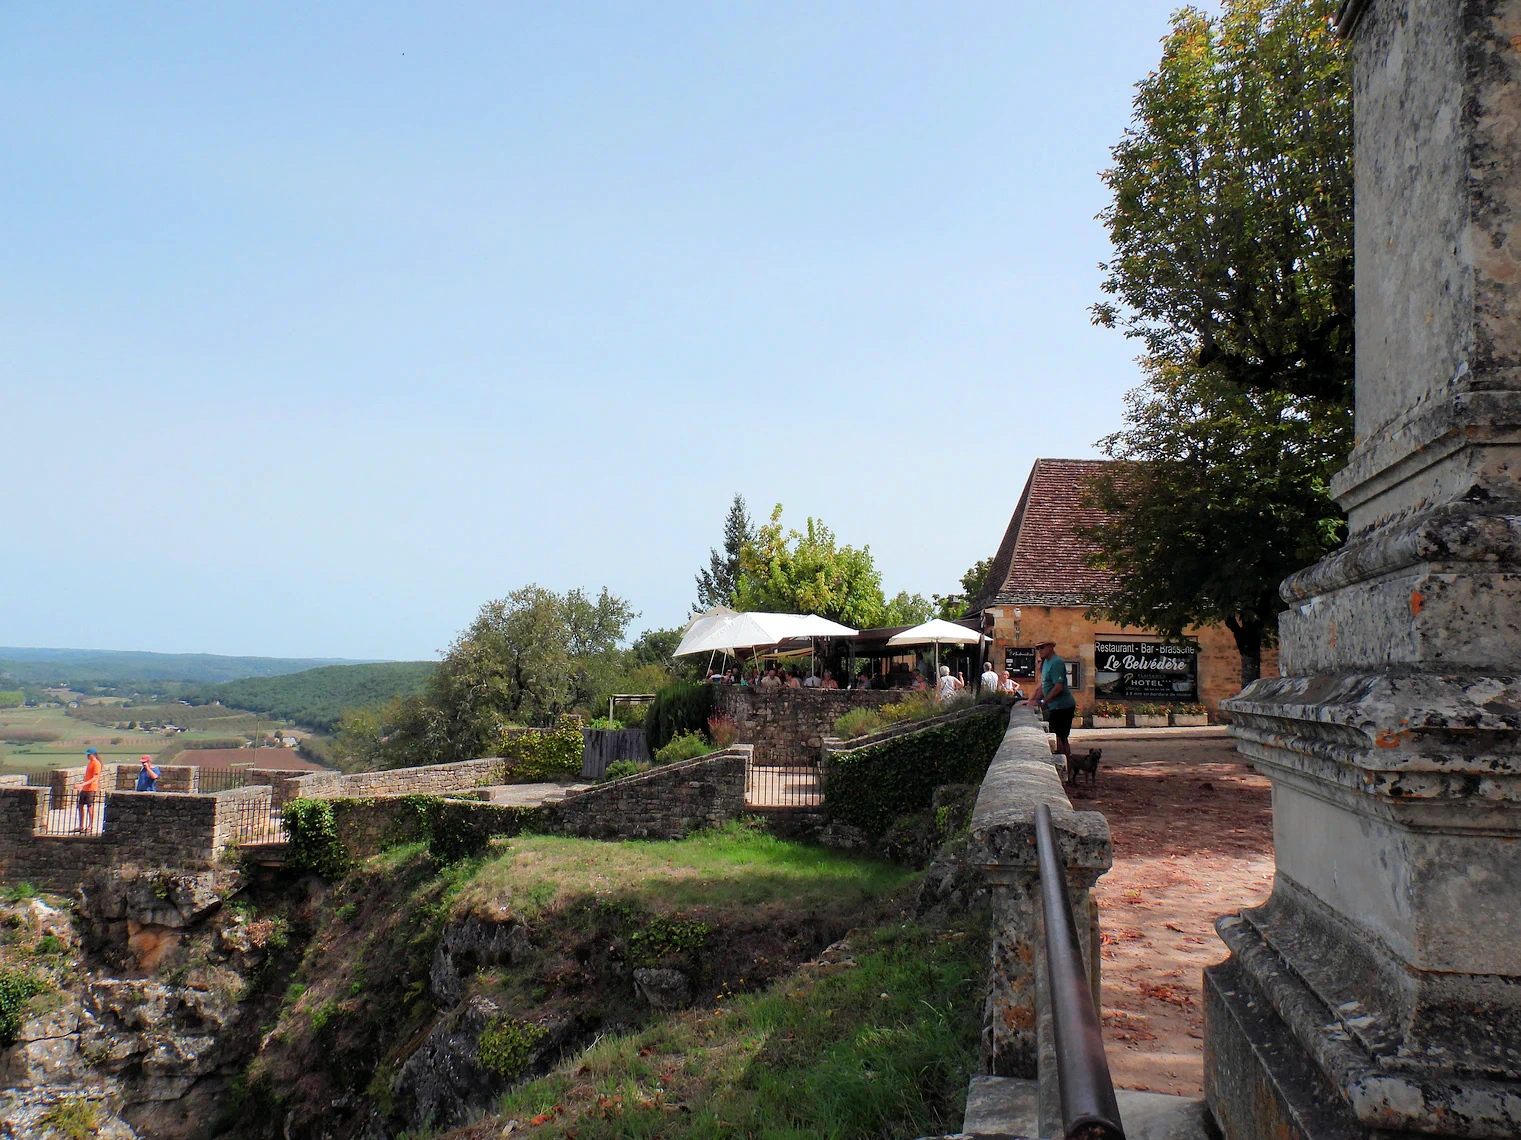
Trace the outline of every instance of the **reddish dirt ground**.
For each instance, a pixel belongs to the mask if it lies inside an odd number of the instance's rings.
[[[1191,1095],[1202,1093],[1202,969],[1228,956],[1212,925],[1216,917],[1264,902],[1271,890],[1274,867],[1269,783],[1238,758],[1227,738],[1225,739],[1113,740],[1073,745],[1079,755],[1091,746],[1104,749],[1095,792],[1084,785],[1072,794],[1075,808],[1102,811],[1109,820],[1114,846],[1114,865],[1094,891],[1100,907],[1104,1036],[1116,1087]]]

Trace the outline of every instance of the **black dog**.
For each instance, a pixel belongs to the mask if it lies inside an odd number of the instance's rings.
[[[1088,774],[1091,786],[1096,788],[1096,775],[1101,760],[1102,750],[1097,748],[1091,748],[1084,757],[1075,755],[1068,758],[1068,780],[1075,786],[1079,778],[1084,772]]]

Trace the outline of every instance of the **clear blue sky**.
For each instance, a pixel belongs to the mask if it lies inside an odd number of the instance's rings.
[[[949,591],[969,564],[995,550],[1033,458],[1094,455],[1092,443],[1118,425],[1138,346],[1088,322],[1106,252],[1099,173],[1127,121],[1133,84],[1155,65],[1174,0],[1035,3],[394,4],[10,4],[0,18],[1,98],[0,363],[4,521],[0,546],[0,644],[378,658],[431,657],[487,600],[525,583],[613,588],[643,612],[634,629],[679,623],[735,490],[763,517],[777,501],[798,526],[811,513],[875,555],[888,590]]]

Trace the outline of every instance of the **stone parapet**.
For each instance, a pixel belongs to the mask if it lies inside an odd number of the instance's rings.
[[[1078,921],[1079,938],[1096,1004],[1101,990],[1097,908],[1089,893],[1099,877],[1112,866],[1112,841],[1102,813],[1072,811],[1039,719],[1032,710],[1018,706],[1011,712],[1010,725],[981,786],[972,817],[966,855],[968,865],[980,869],[990,886],[993,908],[992,956],[983,1030],[983,1071],[994,1076],[1040,1078],[1039,1107],[1043,1126],[1059,1125],[1053,1030],[1047,984],[1044,926],[1035,833],[1035,808],[1044,803],[1052,812],[1059,856],[1066,871],[1068,900]]]
[[[649,771],[571,793],[543,809],[553,828],[567,834],[604,839],[676,839],[702,827],[715,826],[744,815],[746,774],[753,750],[743,744],[686,761],[655,767]]]
[[[110,791],[102,794],[102,832],[84,835],[42,835],[47,816],[49,792],[42,788],[0,786],[0,883],[28,882],[63,893],[73,889],[92,871],[130,866],[151,870],[198,870],[212,867],[235,838],[240,819],[268,802],[270,788],[248,788],[221,795],[176,795]]]

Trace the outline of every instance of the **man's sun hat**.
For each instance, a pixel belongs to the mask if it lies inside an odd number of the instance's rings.
[[[1044,640],[1037,643],[1035,647],[1038,649],[1047,646],[1055,647],[1056,643],[1054,640]]]
[[[142,755],[140,758],[141,762],[147,763],[151,763],[152,759],[151,755]]]
[[[87,748],[87,755],[98,755],[97,749],[93,747]]]

